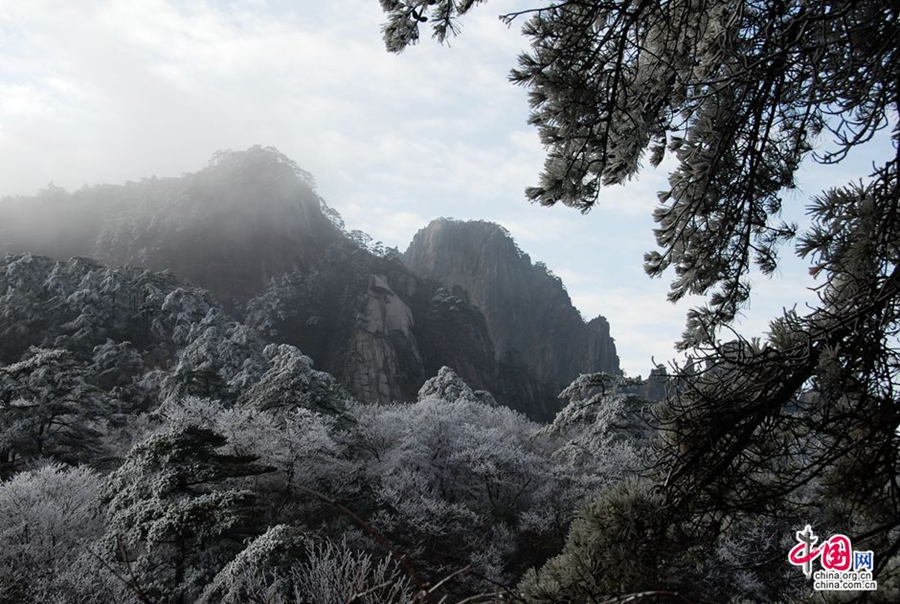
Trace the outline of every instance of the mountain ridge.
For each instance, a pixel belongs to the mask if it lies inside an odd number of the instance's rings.
[[[577,373],[596,371],[620,372],[607,321],[601,317],[586,324],[574,308],[561,281],[539,263],[534,266],[503,227],[482,222],[456,223],[441,219],[431,224],[452,224],[457,241],[444,240],[436,261],[459,279],[448,279],[414,261],[415,237],[404,256],[393,250],[372,250],[355,233],[347,233],[339,216],[315,193],[313,177],[275,149],[256,146],[245,151],[217,153],[207,167],[184,176],[85,188],[72,194],[53,187],[32,197],[4,198],[0,204],[0,251],[29,252],[62,260],[75,256],[91,257],[108,266],[133,265],[156,271],[168,270],[181,279],[211,292],[225,310],[275,343],[294,344],[314,359],[316,368],[332,373],[359,400],[375,403],[414,399],[421,385],[447,364],[475,388],[491,391],[500,402],[546,422],[562,406],[556,395]],[[495,292],[502,287],[530,302],[516,306]],[[497,317],[511,308],[522,330],[500,322]],[[494,284],[492,289],[475,287],[480,283]]]

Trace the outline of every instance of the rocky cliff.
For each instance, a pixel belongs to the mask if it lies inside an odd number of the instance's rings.
[[[469,303],[480,310],[484,316],[499,363],[527,368],[554,396],[580,373],[603,371],[614,374],[620,373],[618,358],[607,320],[601,316],[586,323],[574,307],[561,281],[541,263],[533,264],[529,256],[521,251],[505,229],[495,224],[479,221],[463,222],[439,218],[417,233],[403,257],[405,264],[420,277],[434,279],[449,288],[457,288]]]
[[[349,343],[350,352],[346,368],[347,378],[353,389],[362,400],[382,401],[401,400],[409,394],[402,390],[402,373],[414,375],[413,383],[424,376],[424,369],[419,346],[414,333],[415,321],[409,306],[393,291],[385,275],[369,275],[368,283],[365,293],[365,304],[356,318],[357,326]]]
[[[246,322],[273,341],[295,345],[316,360],[316,366],[341,378],[350,391],[361,400],[378,403],[414,399],[419,388],[444,365],[452,366],[474,388],[497,391],[499,380],[493,345],[483,315],[462,299],[430,280],[419,279],[405,267],[397,256],[377,256],[345,240],[331,246],[312,270],[298,269],[273,281],[268,289],[248,302]],[[522,401],[522,411],[530,412],[530,401]]]

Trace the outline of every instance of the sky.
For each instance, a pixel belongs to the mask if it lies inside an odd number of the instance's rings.
[[[379,28],[385,20],[377,0],[266,0],[177,2],[172,0],[0,0],[0,153],[0,195],[33,194],[50,183],[69,189],[198,171],[217,150],[239,150],[258,144],[277,148],[315,176],[319,194],[343,216],[348,229],[361,229],[386,245],[405,250],[416,231],[438,216],[488,220],[503,224],[534,261],[542,261],[563,280],[576,307],[588,319],[601,314],[609,319],[623,369],[630,375],[646,374],[652,364],[672,360],[691,299],[675,305],[666,302],[669,276],[651,280],[642,271],[642,254],[654,248],[651,214],[672,163],[646,170],[634,182],[605,190],[597,207],[586,215],[562,206],[546,208],[527,203],[523,190],[536,182],[545,154],[534,129],[528,125],[527,91],[508,82],[507,73],[526,44],[517,24],[507,28],[496,16],[532,5],[520,0],[490,0],[462,20],[462,35],[444,47],[427,38],[398,56],[385,52]],[[775,278],[754,277],[754,296],[738,327],[746,335],[762,335],[770,319],[796,304],[799,311],[814,298],[812,277],[787,246],[782,266]],[[785,197],[785,217],[804,225],[807,200],[821,190],[862,178],[891,147],[885,134],[838,166],[803,168],[798,189]]]

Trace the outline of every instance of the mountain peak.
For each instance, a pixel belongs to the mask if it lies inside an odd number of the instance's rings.
[[[341,236],[325,213],[324,204],[315,192],[313,177],[273,147],[254,146],[243,151],[218,151],[204,169],[173,178],[147,179],[122,185],[98,185],[67,194],[63,204],[55,195],[14,199],[2,209],[10,220],[0,220],[0,250],[30,251],[63,260],[73,256],[90,256],[110,265],[133,264],[156,270],[170,269],[179,276],[212,291],[227,304],[244,301],[264,290],[271,278],[313,263],[329,242]]]
[[[461,221],[442,218],[433,221],[417,233],[404,255],[404,263],[420,277],[436,279],[447,289],[458,288],[465,293],[468,302],[481,310],[485,317],[498,360],[503,365],[523,365],[535,375],[553,397],[579,373],[602,371],[615,374],[620,373],[615,347],[605,318],[599,317],[587,325],[573,305],[561,281],[541,262],[533,264],[529,255],[522,251],[506,229],[494,223],[483,221]]]
[[[241,151],[221,150],[214,153],[207,166],[202,172],[229,173],[235,175],[245,175],[255,178],[263,178],[269,180],[275,180],[295,178],[303,183],[311,190],[315,190],[315,181],[312,174],[300,168],[298,164],[274,147],[256,145]]]

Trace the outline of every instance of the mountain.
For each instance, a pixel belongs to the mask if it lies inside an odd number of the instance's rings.
[[[284,155],[271,148],[254,147],[242,152],[218,152],[205,169],[175,178],[152,178],[120,185],[89,186],[71,194],[52,186],[33,197],[4,198],[0,207],[3,220],[0,227],[0,250],[15,252],[26,251],[62,260],[78,256],[89,257],[109,265],[137,265],[153,270],[167,270],[216,294],[227,307],[245,301],[264,290],[272,277],[280,276],[296,267],[312,266],[328,244],[343,236],[327,217],[328,209],[313,190],[312,177]]]
[[[414,399],[423,382],[448,365],[475,390],[490,392],[499,402],[541,420],[551,420],[561,405],[557,395],[580,372],[620,372],[607,321],[600,317],[586,324],[572,305],[560,280],[522,253],[501,226],[437,220],[417,235],[406,254],[369,245],[366,234],[346,231],[339,216],[315,193],[312,176],[273,148],[254,147],[245,151],[217,153],[205,169],[177,177],[81,188],[73,194],[52,186],[35,196],[0,199],[0,252],[29,253],[64,261],[72,257],[88,257],[106,266],[134,266],[153,271],[167,271],[187,287],[202,288],[210,293],[210,303],[270,343],[294,345],[314,360],[315,368],[332,374],[359,400],[375,403]]]
[[[456,288],[465,293],[466,302],[481,310],[494,345],[497,361],[502,364],[524,364],[554,396],[580,374],[601,371],[613,374],[621,374],[614,341],[610,335],[609,322],[601,315],[586,323],[573,305],[561,280],[550,272],[543,263],[532,263],[530,257],[520,249],[506,230],[497,224],[481,221],[462,222],[442,218],[434,221],[417,233],[403,257],[405,265],[420,277],[434,279],[448,288]]]

